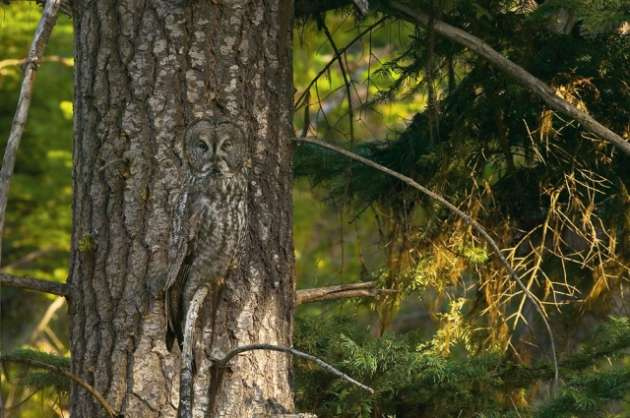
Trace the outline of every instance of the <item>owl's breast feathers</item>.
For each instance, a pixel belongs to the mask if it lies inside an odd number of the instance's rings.
[[[174,226],[179,224],[182,231],[173,235],[183,237],[179,243],[174,239],[171,250],[171,272],[167,280],[166,303],[168,322],[167,344],[170,348],[174,336],[182,344],[183,329],[187,308],[191,298],[199,287],[225,277],[234,263],[243,242],[246,230],[247,214],[247,205],[246,200],[247,184],[243,175],[220,178],[210,178],[206,181],[193,181],[188,191],[183,194],[185,208],[182,220],[174,220]]]

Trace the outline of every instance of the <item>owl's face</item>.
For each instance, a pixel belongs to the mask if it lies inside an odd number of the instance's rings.
[[[185,153],[189,164],[194,174],[202,176],[230,177],[242,171],[246,157],[245,137],[238,126],[227,120],[202,120],[195,123],[187,130],[185,138]]]

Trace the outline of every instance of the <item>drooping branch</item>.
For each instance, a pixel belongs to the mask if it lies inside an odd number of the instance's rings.
[[[373,394],[376,392],[371,388],[361,383],[322,360],[310,354],[288,347],[279,346],[270,344],[252,344],[238,347],[229,352],[221,359],[214,359],[215,365],[219,367],[224,367],[237,355],[248,351],[261,350],[277,351],[291,354],[297,357],[301,357],[314,362],[327,371]]]
[[[434,31],[451,40],[470,49],[485,58],[501,70],[515,79],[538,96],[553,109],[568,116],[582,124],[589,131],[613,144],[626,155],[630,156],[630,143],[623,138],[600,123],[587,113],[580,110],[558,96],[550,87],[521,67],[502,55],[485,42],[471,34],[437,19],[431,20],[430,16],[410,8],[398,2],[391,2],[391,7],[402,14],[405,19],[417,24],[424,26],[432,25]]]
[[[9,354],[0,356],[0,362],[10,362],[19,363],[34,367],[46,369],[62,375],[71,380],[86,390],[90,395],[94,397],[105,410],[110,417],[119,417],[106,399],[92,386],[76,375],[62,367],[37,360]]]
[[[0,172],[0,266],[1,264],[2,236],[11,177],[15,166],[16,155],[26,122],[30,105],[35,74],[39,63],[57,18],[57,14],[62,0],[48,0],[37,28],[26,60],[25,69],[16,111],[12,123],[11,128],[4,155],[2,168]]]
[[[554,383],[557,383],[559,378],[558,365],[554,334],[548,321],[547,316],[541,301],[537,298],[523,282],[519,276],[504,256],[496,242],[485,229],[478,222],[440,195],[432,191],[421,185],[409,177],[390,169],[375,162],[350,151],[325,142],[314,139],[301,137],[303,138],[293,138],[297,142],[307,143],[321,147],[337,153],[396,178],[404,183],[426,195],[432,199],[440,203],[475,229],[491,248],[508,272],[510,277],[515,281],[523,293],[534,305],[545,325],[548,335],[553,359],[555,375]]]
[[[16,276],[4,273],[0,273],[0,285],[47,293],[53,294],[66,297],[68,296],[68,292],[67,285],[60,283],[23,276]]]
[[[333,300],[360,297],[374,297],[378,295],[398,292],[397,290],[391,289],[381,289],[377,287],[377,282],[372,281],[368,282],[356,283],[316,288],[297,290],[295,304],[297,305],[327,300]]]

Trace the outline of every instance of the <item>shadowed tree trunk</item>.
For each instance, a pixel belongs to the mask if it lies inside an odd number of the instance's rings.
[[[293,256],[291,234],[291,59],[290,55],[292,2],[288,0],[255,1],[119,0],[73,0],[76,50],[74,168],[74,228],[70,285],[72,370],[104,395],[116,411],[129,418],[175,416],[178,402],[179,351],[168,352],[165,343],[166,326],[162,291],[169,262],[167,255],[175,202],[186,175],[182,148],[186,126],[203,117],[229,117],[247,132],[251,165],[248,176],[248,233],[237,271],[226,279],[223,290],[208,298],[200,316],[201,335],[195,349],[197,371],[194,384],[195,416],[245,417],[293,411],[293,402],[289,382],[290,360],[286,354],[268,351],[247,352],[232,360],[227,368],[215,371],[208,358],[217,357],[238,346],[257,342],[290,346],[293,302]],[[102,409],[81,387],[72,387],[72,415],[76,417],[103,417]]]

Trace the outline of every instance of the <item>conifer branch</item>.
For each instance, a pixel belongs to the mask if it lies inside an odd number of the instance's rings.
[[[238,347],[232,350],[225,355],[223,359],[213,359],[217,367],[224,367],[237,355],[248,351],[259,350],[266,350],[283,352],[315,362],[317,364],[325,370],[373,394],[376,392],[371,388],[361,383],[322,360],[310,354],[288,347],[279,346],[270,344],[252,344]]]
[[[630,157],[630,143],[619,135],[601,124],[590,115],[561,98],[546,84],[521,67],[505,57],[482,40],[471,34],[437,19],[433,19],[424,13],[412,9],[398,2],[394,1],[389,4],[393,9],[401,13],[405,19],[423,26],[431,26],[434,31],[451,40],[470,49],[483,57],[507,74],[515,79],[539,97],[553,109],[574,119],[580,123],[589,131],[611,143],[626,155]]]
[[[35,32],[25,65],[24,74],[16,110],[12,123],[9,136],[5,150],[2,167],[0,171],[0,266],[1,264],[2,234],[4,225],[10,182],[14,170],[16,155],[25,126],[30,105],[35,75],[37,68],[57,18],[61,0],[47,0],[43,13]]]
[[[478,222],[440,195],[419,184],[413,179],[350,151],[331,144],[314,139],[301,137],[293,140],[299,142],[312,144],[329,150],[361,163],[382,172],[399,180],[445,206],[449,210],[474,228],[488,244],[508,272],[510,277],[515,281],[524,294],[534,305],[544,323],[548,334],[554,367],[554,384],[557,384],[559,377],[558,364],[555,341],[554,335],[550,325],[543,305],[539,298],[534,295],[524,283],[505,257],[496,242],[485,229]]]
[[[107,413],[110,417],[115,418],[119,416],[105,398],[92,386],[83,380],[78,376],[62,367],[37,360],[15,355],[8,354],[0,356],[0,361],[4,362],[5,361],[24,364],[29,366],[46,369],[62,375],[71,380],[86,390],[91,395],[94,397]]]
[[[0,285],[47,293],[67,297],[68,295],[68,288],[66,284],[24,276],[16,276],[4,273],[0,273]]]

